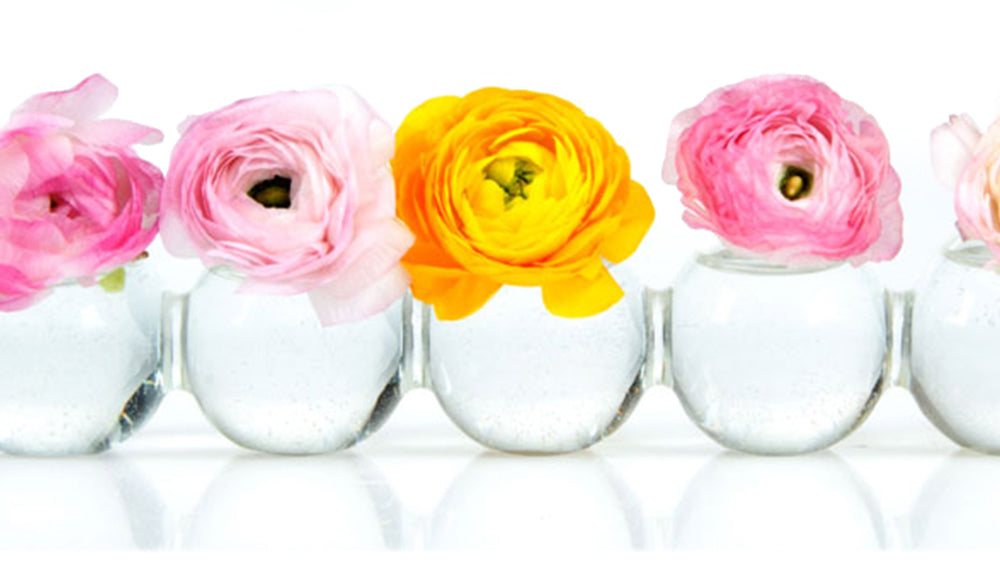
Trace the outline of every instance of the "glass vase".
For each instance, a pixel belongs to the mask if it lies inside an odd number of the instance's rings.
[[[440,321],[426,308],[424,330],[428,355],[426,367],[431,386],[445,412],[458,427],[481,444],[503,451],[522,453],[561,453],[585,448],[612,433],[626,419],[642,391],[642,374],[647,342],[641,285],[628,270],[619,266],[610,271],[626,293],[623,298],[608,310],[588,318],[563,318],[552,315],[543,305],[540,288],[504,286],[474,315],[455,321]]]
[[[995,355],[1000,347],[1000,274],[990,266],[995,257],[982,243],[972,241],[954,246],[946,250],[937,265],[915,290],[911,314],[910,349],[913,394],[924,413],[947,436],[960,445],[984,452],[1000,452],[1000,397],[995,384],[1000,380],[1000,362]]]
[[[762,454],[794,454],[822,449],[845,437],[862,422],[878,398],[887,355],[889,329],[884,292],[867,272],[844,264],[810,268],[793,268],[745,258],[725,250],[697,256],[681,273],[673,289],[670,332],[671,365],[675,390],[691,419],[714,440],[731,449]]]
[[[53,288],[46,297],[24,310],[0,313],[0,450],[27,455],[62,455],[99,452],[130,436],[155,410],[162,396],[160,373],[160,282],[144,260],[124,266],[124,285],[120,291],[109,291],[99,285],[62,284]]]
[[[349,447],[379,427],[398,402],[400,391],[402,300],[381,313],[359,321],[322,327],[307,294],[273,295],[236,292],[242,280],[222,269],[209,270],[188,296],[183,322],[184,379],[210,421],[225,435],[239,445],[259,451],[289,454],[321,453]]]

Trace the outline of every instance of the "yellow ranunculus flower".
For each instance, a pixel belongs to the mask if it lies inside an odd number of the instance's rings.
[[[624,295],[603,262],[620,263],[632,254],[653,222],[654,210],[645,190],[630,178],[629,158],[602,125],[569,102],[547,94],[486,87],[462,97],[448,96],[431,99],[410,112],[397,132],[395,156],[392,163],[397,189],[397,213],[416,236],[416,243],[401,261],[412,277],[412,291],[417,299],[433,305],[440,320],[462,319],[479,309],[502,285],[541,286],[544,304],[553,314],[565,317],[585,317],[605,311]]]

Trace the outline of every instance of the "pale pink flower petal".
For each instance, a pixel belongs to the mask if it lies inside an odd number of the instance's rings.
[[[383,311],[405,294],[410,284],[410,278],[403,267],[397,264],[363,289],[346,298],[327,292],[323,286],[310,291],[309,296],[321,323],[326,326],[363,319]]]
[[[982,135],[980,130],[968,114],[950,116],[949,122],[934,129],[931,135],[931,152],[932,164],[939,179],[949,188],[953,188],[957,185],[961,173],[971,161],[973,154]]]
[[[662,178],[664,182],[675,186],[679,178],[676,166],[677,144],[682,133],[702,115],[700,108],[692,108],[684,111],[675,116],[670,127],[668,137],[667,150],[662,169]]]
[[[199,256],[207,266],[225,265],[245,278],[237,291],[276,294],[309,293],[324,324],[362,318],[384,309],[401,295],[399,261],[414,239],[407,229],[395,219],[395,195],[388,164],[393,148],[391,128],[351,89],[343,87],[305,92],[285,92],[242,100],[214,112],[187,119],[181,126],[182,136],[173,152],[164,192],[161,232],[166,248],[177,256]],[[247,194],[256,185],[279,177],[289,181],[288,207],[265,207]]]
[[[156,129],[128,121],[111,119],[82,122],[76,126],[76,135],[82,139],[95,144],[102,144],[124,148],[136,144],[150,145],[160,143],[164,138],[162,132]]]
[[[955,191],[954,204],[957,220],[956,224],[963,239],[983,241],[1000,260],[1000,118],[973,142],[975,125],[967,115],[958,117],[952,116],[948,123],[932,132],[932,148],[936,167],[941,166],[945,181],[950,180]]]
[[[45,93],[30,98],[15,110],[15,114],[27,112],[35,112],[53,114],[79,122],[95,119],[108,110],[117,98],[117,88],[100,74],[95,74],[85,79],[76,86],[68,90]]]

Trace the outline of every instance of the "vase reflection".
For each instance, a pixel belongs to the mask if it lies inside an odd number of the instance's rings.
[[[184,549],[264,549],[275,548],[299,550],[360,549],[397,549],[402,547],[404,533],[400,506],[395,493],[376,466],[365,458],[350,454],[340,454],[332,456],[292,459],[260,455],[249,455],[233,459],[212,482],[201,498],[181,539]]]
[[[923,486],[910,517],[910,546],[915,549],[1000,549],[1000,533],[996,532],[1000,524],[1000,502],[996,499],[1000,491],[1000,462],[996,458],[967,451],[960,451],[949,456]]]
[[[166,529],[166,505],[159,491],[142,472],[128,460],[111,454],[92,459],[66,458],[39,459],[0,457],[0,549],[73,549],[157,550],[168,547],[168,533]]]
[[[728,452],[712,458],[688,485],[675,511],[669,546],[676,548],[811,550],[818,552],[824,549],[849,550],[880,549],[886,545],[885,532],[880,512],[866,484],[842,459],[829,452],[779,459],[763,458]]]
[[[640,505],[633,493],[610,463],[593,454],[583,453],[529,459],[508,455],[491,453],[479,456],[457,476],[432,514],[427,539],[427,549],[508,549],[532,551],[554,551],[584,549],[643,549],[648,547],[647,529]]]

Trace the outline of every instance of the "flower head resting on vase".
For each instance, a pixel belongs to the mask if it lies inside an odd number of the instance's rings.
[[[1000,118],[983,133],[968,114],[952,115],[948,122],[934,129],[931,136],[932,160],[936,172],[941,181],[954,190],[954,204],[958,229],[964,240],[978,240],[984,242],[996,258],[1000,261]]]
[[[748,80],[713,92],[698,105],[677,115],[671,125],[662,179],[679,187],[685,208],[684,219],[690,226],[714,231],[727,247],[750,256],[794,266],[846,261],[852,264],[893,259],[902,245],[902,212],[898,199],[902,186],[889,161],[889,145],[874,118],[821,83],[807,77],[767,76]]]
[[[453,320],[469,316],[486,303],[502,285],[540,286],[543,303],[552,314],[564,317],[586,317],[602,312],[616,303],[624,294],[604,264],[622,262],[633,253],[652,223],[654,210],[645,190],[630,177],[629,158],[604,127],[572,104],[552,95],[487,87],[462,97],[447,96],[431,99],[410,112],[397,132],[393,170],[397,184],[397,212],[416,235],[416,244],[402,259],[411,276],[414,297],[433,305],[438,319]]]
[[[177,256],[198,256],[208,267],[225,266],[244,277],[238,291],[274,294],[308,294],[322,324],[327,325],[362,319],[382,311],[404,294],[410,280],[398,261],[414,239],[395,215],[394,185],[388,164],[393,152],[392,130],[360,96],[346,86],[301,92],[285,92],[242,100],[214,112],[189,119],[181,127],[182,135],[173,152],[164,190],[161,232],[167,249]]]
[[[99,281],[109,289],[120,287],[124,275],[118,268],[142,255],[156,234],[159,196],[164,176],[156,167],[136,155],[131,145],[159,142],[163,137],[158,130],[128,121],[98,118],[114,103],[118,89],[101,75],[92,75],[70,90],[40,94],[29,99],[16,109],[7,125],[0,132],[0,311],[14,311],[26,308],[42,298],[50,287],[71,279],[90,286]]]

